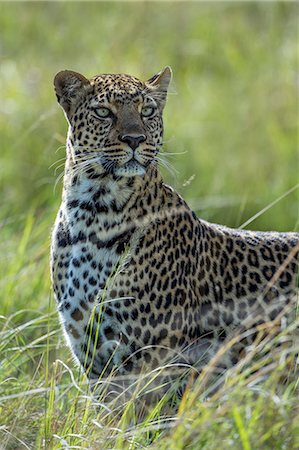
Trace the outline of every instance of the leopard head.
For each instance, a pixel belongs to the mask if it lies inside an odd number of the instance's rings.
[[[69,126],[67,150],[74,165],[81,167],[83,171],[93,170],[101,174],[112,174],[117,177],[143,176],[149,167],[156,164],[156,156],[162,146],[163,138],[163,125],[162,114],[167,95],[167,91],[171,78],[171,69],[167,67],[147,81],[142,81],[132,76],[121,74],[104,74],[88,79],[79,73],[67,70],[61,71],[55,76],[54,85],[58,101],[65,113]]]

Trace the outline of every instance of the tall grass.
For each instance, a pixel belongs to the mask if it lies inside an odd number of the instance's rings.
[[[0,224],[1,228],[0,287],[0,449],[64,448],[137,449],[149,446],[159,449],[211,449],[215,448],[256,449],[299,449],[298,374],[293,363],[299,348],[294,325],[258,348],[260,355],[248,359],[246,368],[237,367],[222,376],[220,389],[212,391],[207,379],[200,378],[173,409],[163,399],[137,423],[136,400],[127,402],[120,411],[92,402],[86,382],[73,363],[61,333],[50,285],[48,264],[49,236],[59,202],[61,182],[53,189],[62,167],[55,172],[56,161],[63,159],[66,124],[54,98],[51,80],[57,71],[67,68],[83,72],[87,76],[102,72],[127,72],[144,78],[149,77],[169,63],[173,68],[175,79],[165,112],[165,152],[176,154],[167,158],[177,171],[175,176],[164,170],[165,179],[179,190],[201,217],[231,226],[239,226],[257,216],[247,227],[257,229],[298,230],[298,155],[298,98],[296,92],[298,4],[294,3],[87,3],[0,3],[0,75],[2,98],[0,107],[1,147],[0,183],[1,189]]]

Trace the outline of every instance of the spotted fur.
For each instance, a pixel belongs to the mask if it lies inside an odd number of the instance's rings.
[[[179,195],[163,182],[157,166],[157,155],[162,145],[163,135],[162,112],[166,101],[167,89],[171,76],[170,68],[166,69],[146,82],[127,75],[102,74],[89,80],[76,72],[64,71],[57,74],[54,82],[58,100],[65,112],[69,125],[67,153],[62,201],[53,232],[51,256],[52,279],[62,325],[69,345],[78,362],[93,380],[114,370],[120,375],[135,373],[153,368],[175,359],[196,365],[208,348],[214,352],[233,329],[275,319],[294,295],[298,263],[299,235],[295,233],[255,232],[231,229],[200,220]]]

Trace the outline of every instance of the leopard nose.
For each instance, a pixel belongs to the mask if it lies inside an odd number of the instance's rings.
[[[145,141],[146,140],[146,136],[142,134],[140,135],[131,134],[128,134],[124,135],[119,135],[119,140],[122,142],[126,143],[130,146],[132,150],[134,150],[138,147],[140,143]]]

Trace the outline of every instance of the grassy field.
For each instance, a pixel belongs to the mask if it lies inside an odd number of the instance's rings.
[[[86,384],[73,364],[61,334],[50,285],[48,261],[50,233],[60,199],[61,181],[54,190],[55,181],[62,170],[66,124],[53,94],[52,81],[56,72],[66,68],[76,70],[88,76],[103,72],[126,72],[147,79],[168,64],[174,69],[174,80],[165,113],[165,152],[178,153],[169,159],[176,173],[165,172],[165,179],[183,195],[202,218],[232,226],[245,226],[253,229],[298,230],[298,95],[296,88],[298,73],[298,4],[285,2],[235,3],[110,3],[11,3],[0,2],[1,157],[0,174],[1,197],[0,214],[1,239],[0,244],[0,449],[90,449],[140,449],[150,446],[155,449],[299,449],[298,372],[291,363],[299,347],[292,327],[273,340],[260,343],[258,363],[249,359],[245,371],[238,367],[223,376],[223,386],[215,393],[208,393],[205,373],[176,410],[162,413],[163,401],[140,423],[135,425],[134,402],[129,402],[120,415],[91,403]],[[287,347],[276,347],[286,342]]]

